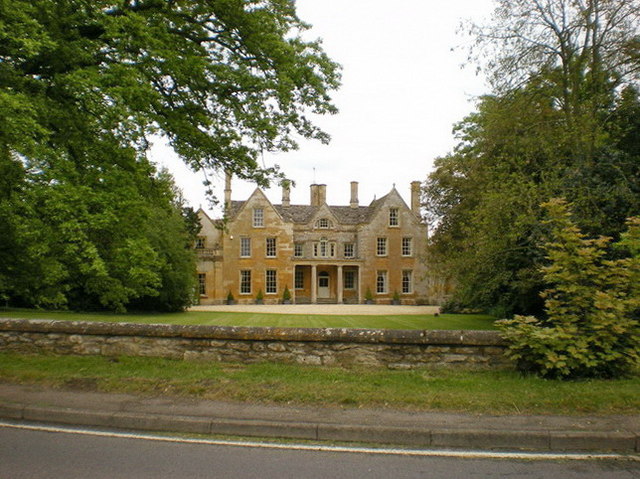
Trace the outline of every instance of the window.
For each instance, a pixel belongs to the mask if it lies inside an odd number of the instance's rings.
[[[272,238],[266,238],[266,257],[276,257],[276,238],[270,237]]]
[[[403,270],[402,273],[402,293],[405,294],[411,293],[413,292],[412,287],[413,289],[412,280],[412,270]]]
[[[379,237],[381,238],[377,238],[377,246],[376,253],[377,251],[377,256],[386,256],[387,254],[387,238]]]
[[[251,270],[240,270],[240,294],[251,294]]]
[[[250,257],[251,255],[251,238],[247,237],[241,237],[240,240],[240,256],[243,257]]]
[[[253,227],[264,227],[264,210],[261,208],[254,208],[253,211]]]
[[[295,274],[295,289],[304,289],[304,271],[300,269],[296,269]]]
[[[401,249],[402,256],[412,256],[412,238],[410,237],[403,237],[402,240],[402,251]]]
[[[344,273],[344,289],[350,290],[354,290],[355,288],[355,273],[357,272],[350,270],[346,270]]]
[[[345,243],[344,246],[344,257],[347,258],[351,258],[355,257],[355,247],[354,243]]]
[[[390,208],[389,211],[389,226],[398,226],[399,224],[398,208]]]
[[[302,257],[303,255],[303,244],[301,243],[295,243],[294,246],[294,256],[297,257]]]
[[[333,223],[329,220],[326,218],[322,218],[318,220],[317,219],[316,226],[317,228],[324,229],[332,228],[333,227]]]
[[[335,257],[335,243],[329,243],[326,238],[322,238],[321,240],[313,245],[313,251],[314,257],[324,257],[322,258],[331,257]]]
[[[266,270],[265,285],[265,289],[267,294],[273,294],[277,293],[277,270]]]
[[[377,273],[376,286],[376,292],[379,294],[383,294],[387,292],[387,271],[378,271]]]
[[[206,296],[206,273],[199,273],[198,276],[198,280],[199,294],[202,296]]]
[[[201,236],[200,236],[196,238],[195,244],[195,248],[198,249],[204,249],[205,247],[205,238]]]

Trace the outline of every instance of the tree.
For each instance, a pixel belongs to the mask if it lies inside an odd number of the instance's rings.
[[[542,305],[538,294],[546,286],[538,269],[544,258],[541,242],[546,230],[541,221],[544,215],[539,205],[553,197],[564,197],[573,204],[577,223],[587,234],[619,237],[627,217],[637,215],[640,209],[640,157],[634,143],[640,129],[637,91],[634,86],[640,72],[638,49],[640,10],[638,2],[588,0],[579,2],[564,0],[500,1],[490,24],[470,28],[477,41],[472,58],[480,62],[490,75],[494,92],[479,99],[478,111],[456,125],[458,144],[453,153],[437,160],[435,169],[425,184],[425,205],[432,225],[431,258],[450,274],[456,286],[452,306],[489,309],[500,315],[541,313]]]
[[[541,269],[549,286],[544,292],[546,318],[540,319],[530,316],[517,316],[513,319],[499,322],[505,338],[509,343],[508,355],[515,359],[520,369],[549,377],[571,378],[580,377],[613,377],[627,373],[640,364],[640,353],[637,347],[640,336],[640,290],[638,284],[640,277],[640,218],[628,219],[628,230],[622,235],[623,239],[616,246],[627,254],[624,258],[607,259],[611,239],[606,237],[587,239],[572,222],[566,203],[559,200],[553,200],[544,205],[548,211],[551,234],[545,246],[548,264]]]
[[[201,0],[197,1],[123,0],[98,0],[90,3],[78,0],[18,0],[0,4],[0,123],[9,126],[0,136],[0,152],[5,158],[9,151],[31,158],[70,153],[70,146],[79,135],[90,134],[91,138],[111,138],[116,144],[131,146],[145,152],[150,134],[163,133],[180,156],[194,169],[223,169],[263,184],[278,173],[276,168],[261,167],[257,160],[262,150],[287,150],[296,147],[294,134],[327,142],[328,136],[312,123],[308,113],[323,114],[336,112],[328,93],[339,85],[338,67],[323,53],[319,41],[305,41],[302,36],[308,26],[297,17],[291,0]]]
[[[193,290],[194,260],[190,249],[197,226],[165,174],[157,173],[146,156],[153,135],[164,135],[183,160],[195,170],[225,170],[263,185],[283,177],[277,166],[264,166],[258,161],[262,151],[295,149],[297,136],[327,141],[329,136],[312,123],[312,115],[336,113],[329,93],[339,86],[339,67],[324,54],[319,41],[306,40],[303,33],[310,27],[297,17],[292,0],[95,0],[18,0],[10,2],[0,0],[0,175],[0,238],[0,296],[17,304],[58,307],[123,309],[127,307],[181,308],[190,303]]]

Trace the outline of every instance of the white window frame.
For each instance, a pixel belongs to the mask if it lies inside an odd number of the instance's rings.
[[[265,270],[265,294],[277,294],[277,270],[273,269]]]
[[[325,218],[321,218],[316,221],[316,228],[321,229],[329,229],[333,227],[333,224],[329,219]]]
[[[301,269],[296,269],[295,273],[294,282],[294,287],[296,290],[300,290],[304,289],[304,271]]]
[[[402,240],[401,252],[402,256],[406,257],[410,257],[413,256],[413,244],[412,237],[403,237]]]
[[[256,228],[260,228],[264,227],[264,209],[262,208],[254,208],[253,211],[253,227]]]
[[[385,237],[379,237],[377,238],[376,251],[376,256],[387,256],[388,249],[387,238]]]
[[[269,237],[265,239],[265,257],[269,258],[273,258],[277,257],[277,238],[275,237]]]
[[[402,270],[402,294],[409,294],[413,293],[413,270]]]
[[[355,290],[356,288],[356,271],[350,270],[345,270],[344,273],[344,277],[343,282],[345,291],[346,290]],[[347,279],[350,278],[349,280]]]
[[[249,237],[241,237],[240,240],[240,257],[243,258],[247,258],[251,257],[251,238]]]
[[[345,243],[344,246],[344,257],[347,258],[354,258],[355,256],[355,243],[351,242],[349,243]]]
[[[252,286],[252,270],[240,270],[239,275],[240,275],[239,294],[243,295],[247,295],[251,294]]]
[[[378,270],[376,276],[376,294],[388,294],[388,272],[385,270]]]
[[[304,247],[303,243],[295,243],[294,246],[294,257],[298,257],[297,258],[305,256],[304,255]]]
[[[399,208],[391,207],[389,210],[389,226],[392,227],[398,227],[399,225]]]
[[[206,273],[198,273],[198,281],[199,295],[201,296],[205,296],[207,295],[206,290]]]

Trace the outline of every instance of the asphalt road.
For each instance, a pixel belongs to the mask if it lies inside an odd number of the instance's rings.
[[[432,457],[361,453],[313,451],[184,443],[121,437],[0,427],[0,478],[62,478],[69,479],[90,477],[95,479],[138,478],[142,479],[187,478],[324,478],[475,478],[555,478],[572,479],[640,478],[640,461],[624,460],[572,460],[472,459],[460,457]]]

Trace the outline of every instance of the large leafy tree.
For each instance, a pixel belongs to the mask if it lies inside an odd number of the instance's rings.
[[[319,42],[303,39],[307,25],[297,17],[292,0],[207,0],[0,0],[0,232],[0,295],[23,304],[121,309],[131,306],[177,309],[190,301],[194,270],[188,247],[197,228],[166,175],[155,172],[146,155],[152,135],[163,135],[186,163],[196,170],[225,170],[263,185],[282,176],[277,167],[263,166],[258,160],[261,151],[295,149],[297,136],[327,141],[329,137],[311,122],[313,114],[335,113],[329,93],[339,85],[339,67],[324,54]]]
[[[183,159],[194,168],[227,169],[240,176],[266,182],[276,171],[260,166],[256,160],[263,149],[285,150],[296,147],[295,134],[326,141],[329,137],[310,121],[309,114],[335,113],[328,93],[339,85],[338,67],[323,52],[318,41],[305,41],[301,35],[309,27],[297,17],[292,0],[204,0],[192,1],[170,0],[0,0],[0,124],[6,125],[1,136],[0,150],[5,156],[11,151],[30,157],[41,156],[43,151],[68,154],[77,135],[92,134],[144,151],[150,133],[163,133]]]
[[[471,56],[488,74],[494,91],[479,100],[478,111],[463,120],[456,128],[459,142],[453,153],[436,161],[436,168],[426,182],[425,201],[435,232],[432,238],[431,259],[442,264],[456,285],[454,300],[460,307],[495,308],[496,314],[539,313],[544,305],[538,295],[545,285],[539,267],[545,260],[541,245],[546,230],[541,221],[543,214],[540,204],[552,197],[564,197],[572,202],[579,226],[588,234],[618,236],[624,228],[625,217],[636,215],[640,208],[640,157],[635,143],[639,130],[637,79],[640,69],[639,45],[640,2],[612,0],[562,0],[499,1],[490,24],[470,26],[477,42]]]

